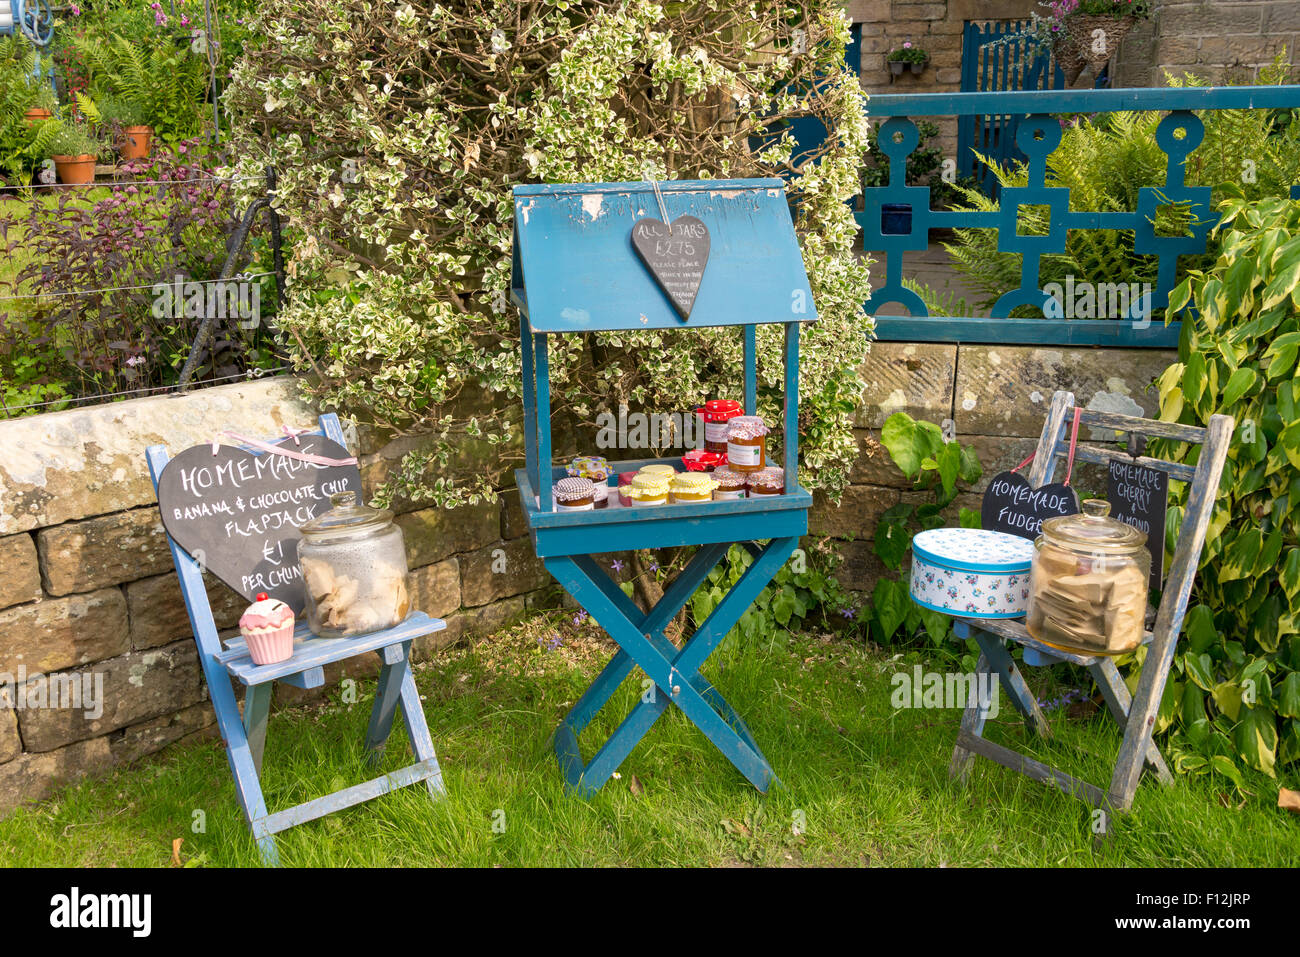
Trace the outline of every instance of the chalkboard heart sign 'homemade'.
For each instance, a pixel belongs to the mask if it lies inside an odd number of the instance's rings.
[[[1162,579],[1164,558],[1164,535],[1167,506],[1169,473],[1133,462],[1112,459],[1109,465],[1107,484],[1107,498],[1112,510],[1110,516],[1147,534],[1147,547],[1152,559],[1150,585],[1153,589],[1160,589]]]
[[[668,224],[659,219],[645,218],[636,222],[632,231],[633,247],[656,281],[668,296],[683,320],[689,318],[710,253],[710,238],[707,226],[698,217],[683,215]]]
[[[1006,471],[993,478],[983,498],[981,512],[981,524],[984,529],[1004,532],[1032,539],[1039,536],[1043,520],[1056,516],[1078,514],[1080,510],[1077,495],[1073,488],[1063,483],[1051,483],[1035,489],[1018,473]]]
[[[251,601],[261,591],[301,612],[306,601],[297,556],[300,526],[330,508],[331,494],[362,489],[357,466],[324,466],[272,453],[256,454],[235,446],[202,446],[191,447],[170,460],[158,480],[158,499],[164,528],[177,544],[215,576]],[[297,445],[291,437],[277,444],[293,451],[338,460],[349,459],[347,449],[319,435],[303,435]]]

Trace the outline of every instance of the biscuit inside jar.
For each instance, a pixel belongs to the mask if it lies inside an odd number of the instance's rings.
[[[1091,501],[1091,510],[1082,515],[1058,517],[1044,522],[1032,565],[1026,627],[1031,636],[1051,646],[1084,654],[1118,655],[1136,648],[1144,637],[1150,563],[1143,533],[1109,517]]]

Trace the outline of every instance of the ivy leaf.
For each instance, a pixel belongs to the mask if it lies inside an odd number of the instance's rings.
[[[923,459],[933,458],[943,444],[942,433],[938,426],[929,422],[919,421],[902,412],[897,412],[889,417],[882,428],[881,441],[895,463],[908,478],[915,479],[921,474]]]
[[[910,599],[908,590],[902,582],[881,578],[877,582],[872,594],[872,606],[881,630],[883,641],[889,641],[904,621],[907,613],[905,605]]]
[[[1212,676],[1213,664],[1208,654],[1190,654],[1184,655],[1184,663],[1187,675],[1202,691],[1212,692],[1216,684]]]
[[[1247,709],[1233,731],[1233,740],[1239,754],[1253,767],[1272,777],[1276,777],[1274,769],[1278,739],[1275,716],[1270,710],[1259,708]]]
[[[1224,389],[1220,405],[1222,409],[1230,408],[1245,395],[1253,389],[1258,377],[1254,369],[1247,367],[1242,367],[1235,370],[1230,377]]]
[[[1213,771],[1229,778],[1239,790],[1245,785],[1240,771],[1230,759],[1223,755],[1213,755],[1210,760],[1210,766]]]
[[[1282,564],[1279,576],[1279,580],[1288,599],[1293,603],[1300,592],[1300,547],[1292,547],[1288,551],[1285,559]]]
[[[1300,671],[1292,671],[1278,686],[1276,696],[1278,713],[1283,716],[1291,718],[1300,718]]]
[[[1227,547],[1224,554],[1224,559],[1219,568],[1219,581],[1224,582],[1242,579],[1253,573],[1257,565],[1262,549],[1263,538],[1260,528],[1248,528],[1239,534]]]

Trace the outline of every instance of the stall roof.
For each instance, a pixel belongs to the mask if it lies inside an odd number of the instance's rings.
[[[533,333],[563,333],[602,330],[672,329],[816,320],[816,311],[782,183],[779,179],[663,181],[658,186],[669,218],[693,215],[708,225],[710,254],[689,318],[684,321],[634,250],[631,238],[633,224],[643,218],[661,218],[653,187],[646,182],[517,186],[514,190],[515,215],[512,299],[525,314]]]

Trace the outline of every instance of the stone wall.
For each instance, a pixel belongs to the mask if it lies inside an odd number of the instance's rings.
[[[18,695],[0,704],[0,812],[22,800],[43,797],[56,783],[130,761],[193,735],[213,733],[214,720],[144,460],[146,446],[161,443],[175,451],[208,441],[225,428],[251,435],[275,435],[282,425],[313,426],[316,412],[298,399],[294,379],[281,378],[204,390],[184,397],[156,397],[0,422],[0,580],[0,685],[8,686],[24,668],[29,682],[37,674],[103,681],[104,713],[92,721],[82,709],[14,708]],[[397,517],[406,535],[414,606],[449,622],[436,637],[440,646],[470,631],[490,632],[551,593],[549,576],[532,553],[518,508],[492,504],[456,510],[406,509]],[[348,442],[360,457],[365,485],[371,491],[401,446],[365,432]],[[233,634],[246,601],[222,584],[209,580],[209,593],[218,627]],[[349,675],[377,671],[377,658],[357,659]],[[504,549],[507,574],[493,574],[493,551]],[[302,698],[303,693],[281,686],[278,700]]]
[[[292,378],[208,389],[185,397],[153,398],[0,422],[0,568],[0,683],[25,673],[103,680],[103,714],[92,720],[81,710],[0,706],[0,810],[47,795],[58,783],[134,760],[178,741],[214,733],[212,712],[143,458],[144,447],[161,442],[176,450],[209,441],[223,427],[258,436],[314,423],[315,412],[298,399]],[[876,343],[862,372],[868,385],[855,421],[860,453],[847,494],[838,508],[819,500],[809,521],[812,534],[837,539],[847,560],[841,575],[845,586],[869,592],[880,570],[870,546],[877,518],[889,506],[915,495],[877,440],[886,417],[900,410],[938,423],[951,418],[962,441],[975,444],[988,477],[1021,461],[1033,447],[1053,390],[1071,388],[1082,405],[1152,415],[1156,398],[1146,388],[1173,358],[1169,352]],[[470,632],[490,633],[530,607],[558,603],[560,595],[532,551],[518,506],[508,494],[503,503],[452,510],[405,508],[398,516],[407,544],[415,605],[449,622],[438,647]],[[385,472],[403,445],[365,432],[348,443],[359,455],[368,492]],[[218,627],[233,634],[245,601],[219,582],[208,583]],[[347,675],[373,674],[378,664],[356,658]],[[493,573],[494,550],[503,549],[508,574]],[[305,693],[281,686],[277,701],[299,701]],[[977,507],[983,484],[954,504]],[[337,668],[327,679],[327,690],[342,674]],[[1075,484],[1089,488],[1086,472]]]
[[[1074,391],[1077,403],[1090,408],[1155,417],[1159,397],[1147,388],[1177,356],[1171,351],[893,343],[875,342],[862,372],[867,386],[854,423],[860,453],[849,486],[838,508],[819,499],[810,518],[810,533],[835,539],[845,562],[839,578],[849,589],[870,591],[883,569],[874,556],[872,542],[879,514],[901,501],[925,501],[929,494],[915,492],[878,441],[885,419],[898,410],[938,424],[951,419],[959,439],[977,450],[984,468],[983,479],[972,491],[960,494],[951,509],[951,519],[962,506],[978,509],[982,493],[991,477],[1022,462],[1034,450],[1052,394],[1059,389]],[[1081,491],[1104,491],[1104,476],[1091,468],[1077,468],[1074,483]],[[1114,438],[1082,435],[1080,440]]]

